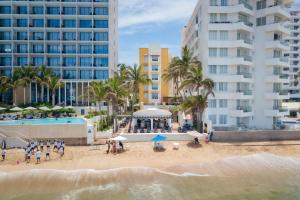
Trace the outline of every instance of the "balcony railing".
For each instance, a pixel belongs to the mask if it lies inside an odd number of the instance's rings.
[[[246,113],[252,112],[252,108],[249,106],[237,106],[236,110],[237,108],[237,110],[241,110]]]
[[[273,110],[278,110],[280,112],[288,112],[288,109],[284,107],[279,106],[275,106],[274,105]]]
[[[250,56],[244,55],[242,56],[236,56],[239,58],[243,58],[245,62],[246,61],[252,62],[253,60],[254,59]]]
[[[250,73],[238,72],[237,75],[241,75],[245,78],[252,78],[252,74]]]
[[[289,94],[289,92],[285,90],[279,90],[281,91],[277,90],[274,90],[273,93],[277,93],[281,96],[285,96]]]
[[[254,93],[250,90],[237,90],[237,93],[242,93],[247,96],[249,96],[253,94]]]
[[[243,0],[239,0],[239,4],[243,4],[245,7],[246,8],[250,9],[248,10],[253,10],[253,8],[247,1]]]
[[[253,27],[253,23],[241,20],[236,22],[226,21],[210,21],[211,24],[228,24],[241,23],[241,22],[250,27]]]

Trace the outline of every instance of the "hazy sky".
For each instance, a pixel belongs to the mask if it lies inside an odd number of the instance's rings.
[[[138,49],[141,47],[146,47],[150,44],[161,44],[162,47],[170,48],[172,54],[178,55],[180,52],[181,28],[186,24],[191,15],[196,4],[197,0],[119,0],[119,62],[129,64],[138,63]],[[295,0],[297,6],[300,6],[300,0]]]

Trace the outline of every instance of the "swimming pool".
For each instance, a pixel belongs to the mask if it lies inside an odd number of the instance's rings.
[[[0,126],[3,125],[50,125],[57,124],[55,125],[72,124],[85,124],[85,120],[81,118],[48,118],[44,119],[32,119],[14,120],[4,121],[0,121]]]

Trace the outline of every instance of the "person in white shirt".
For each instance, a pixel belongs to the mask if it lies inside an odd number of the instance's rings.
[[[41,156],[41,152],[38,148],[37,150],[36,153],[36,164],[39,164],[40,162]]]
[[[58,150],[57,145],[57,141],[55,139],[54,143],[53,152],[55,149]]]
[[[5,161],[6,157],[6,149],[2,149],[1,156],[2,154],[2,161]]]
[[[46,153],[46,160],[50,160],[50,147],[48,148],[47,146]]]
[[[64,154],[64,151],[62,147],[60,148],[59,149],[59,153],[61,158]]]

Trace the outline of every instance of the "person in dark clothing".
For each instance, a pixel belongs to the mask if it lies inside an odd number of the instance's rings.
[[[110,140],[106,141],[107,146],[108,144],[107,154],[109,154],[110,150],[110,141],[108,141]]]
[[[124,146],[122,142],[120,140],[119,143],[120,148],[121,147],[123,153],[124,149]]]
[[[194,140],[195,145],[199,145],[200,143],[198,137],[195,137]]]
[[[211,133],[210,131],[208,138],[209,136],[209,138],[210,143],[213,139],[213,134],[214,134],[212,130]]]

